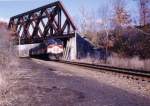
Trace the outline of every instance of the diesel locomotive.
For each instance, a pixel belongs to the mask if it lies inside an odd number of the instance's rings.
[[[49,39],[41,43],[40,44],[40,45],[36,47],[31,49],[29,52],[30,56],[36,56],[43,55],[47,56],[50,60],[60,60],[61,59],[63,55],[64,47],[63,41],[62,41],[59,39]]]

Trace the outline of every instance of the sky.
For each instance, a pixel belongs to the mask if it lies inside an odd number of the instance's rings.
[[[8,22],[10,17],[11,17],[18,14],[28,11],[32,9],[34,9],[41,6],[48,4],[52,2],[56,1],[58,0],[0,0],[0,20],[5,21],[7,21]],[[97,11],[98,9],[99,8],[105,4],[106,2],[108,5],[110,0],[61,0],[65,6],[65,7],[69,13],[72,17],[81,18],[81,13],[80,11],[83,6],[87,11],[94,10],[92,11]],[[136,4],[134,0],[126,0],[129,1],[127,6],[127,9],[131,10],[130,11],[130,12],[135,14],[133,17],[134,18],[136,18],[137,15],[135,13],[137,12],[137,9]]]

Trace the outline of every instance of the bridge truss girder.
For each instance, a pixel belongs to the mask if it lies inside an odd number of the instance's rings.
[[[8,28],[15,32],[15,33],[18,43],[25,44],[35,43],[39,43],[48,38],[54,38],[67,39],[74,36],[75,34],[76,28],[74,24],[68,14],[61,2],[57,1],[57,2],[52,3],[36,9],[18,15],[10,18],[10,20]]]

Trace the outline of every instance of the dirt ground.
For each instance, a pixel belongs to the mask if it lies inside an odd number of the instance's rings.
[[[12,46],[11,39],[9,39],[11,34],[5,27],[0,28],[0,106],[150,106],[150,84],[146,82],[142,82],[138,81],[128,80],[124,78],[117,77],[116,75],[111,75],[111,74],[92,71],[88,69],[75,66],[65,65],[65,64],[53,62],[34,59],[18,59],[15,55],[14,49]]]
[[[7,79],[7,83],[5,87],[1,88],[0,95],[0,106],[150,106],[150,86],[148,83],[131,81],[124,79],[119,78],[115,76],[102,73],[95,72],[88,69],[74,66],[66,65],[59,63],[53,62],[34,59],[21,59],[18,66],[17,70],[12,66],[8,67],[12,70],[9,74]]]

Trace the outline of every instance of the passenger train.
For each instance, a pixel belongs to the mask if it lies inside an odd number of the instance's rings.
[[[49,56],[47,57],[51,60],[60,60],[61,59],[63,55],[64,47],[63,41],[62,41],[59,39],[49,39],[45,41],[38,46],[34,48],[32,48],[29,52],[30,56],[34,56],[43,55]]]

